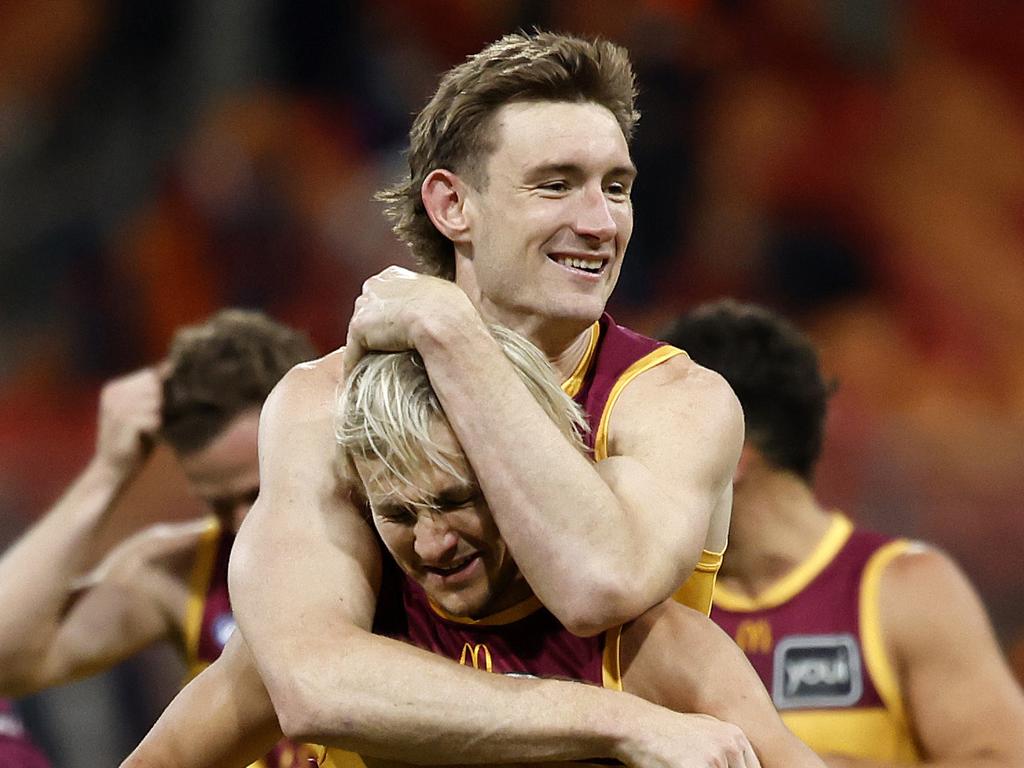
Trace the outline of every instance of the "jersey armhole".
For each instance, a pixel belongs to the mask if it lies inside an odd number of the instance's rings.
[[[189,579],[189,592],[184,619],[183,634],[186,664],[189,670],[190,677],[195,673],[194,669],[199,659],[199,643],[206,597],[216,558],[221,529],[219,521],[213,517],[200,536],[191,573]]]
[[[903,538],[888,543],[872,554],[865,567],[861,582],[859,604],[861,638],[867,670],[881,698],[887,707],[896,717],[905,722],[906,718],[899,682],[895,667],[886,647],[881,621],[879,599],[881,578],[887,565],[907,551],[911,543]]]

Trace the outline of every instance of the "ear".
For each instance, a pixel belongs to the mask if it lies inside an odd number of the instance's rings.
[[[446,169],[435,169],[425,178],[421,187],[421,196],[426,212],[434,226],[446,237],[454,242],[466,241],[469,227],[465,212],[467,186],[458,175]]]
[[[734,483],[741,481],[761,460],[760,453],[749,441],[745,439],[739,460],[734,475]]]

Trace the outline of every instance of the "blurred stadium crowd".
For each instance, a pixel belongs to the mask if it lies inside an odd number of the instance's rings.
[[[24,0],[0,5],[0,540],[5,544],[48,506],[92,452],[97,391],[104,379],[159,358],[175,328],[229,304],[259,308],[308,331],[323,351],[342,343],[352,301],[363,279],[388,263],[407,263],[370,196],[402,172],[401,148],[409,122],[444,69],[506,31],[534,26],[608,37],[629,47],[640,74],[642,120],[633,153],[641,175],[633,197],[638,223],[612,310],[618,319],[650,333],[690,303],[726,294],[785,310],[814,336],[838,385],[819,482],[822,497],[874,529],[929,538],[955,555],[979,587],[1020,679],[1024,676],[1024,284],[1024,61],[1019,54],[1024,5],[1004,0],[551,0],[189,0],[141,3],[124,0]],[[88,715],[104,730],[122,729],[131,742],[175,683],[163,658],[108,680],[109,702]],[[170,463],[164,460],[143,479],[154,518],[194,514]],[[62,738],[50,693],[29,705],[50,743]],[[109,542],[147,521],[124,518],[110,531]]]

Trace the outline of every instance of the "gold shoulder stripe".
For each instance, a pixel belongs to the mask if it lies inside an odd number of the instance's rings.
[[[205,529],[201,534],[197,546],[194,562],[189,581],[189,593],[183,630],[185,644],[186,662],[191,677],[194,667],[199,664],[198,653],[201,628],[206,596],[215,562],[222,527],[217,517],[211,516]]]
[[[433,612],[450,621],[466,625],[487,626],[492,626],[509,624],[524,618],[543,607],[539,599],[535,596],[531,596],[524,601],[496,613],[477,619],[451,614],[428,597],[428,602]]]
[[[602,664],[602,681],[603,687],[613,690],[622,691],[623,687],[620,662],[620,641],[622,625],[607,629],[605,636],[605,641]]]
[[[881,624],[879,598],[881,577],[887,565],[910,548],[911,542],[903,538],[885,544],[873,554],[865,567],[862,578],[859,602],[861,642],[868,671],[884,703],[895,718],[906,721],[898,678],[886,648]]]
[[[668,344],[657,348],[636,361],[623,372],[615,383],[610,392],[595,433],[594,447],[594,457],[597,462],[608,458],[608,429],[611,413],[618,398],[626,386],[640,374],[654,367],[671,358],[686,353]]]
[[[720,584],[715,588],[714,604],[723,609],[736,612],[750,612],[772,608],[788,601],[801,591],[828,566],[846,543],[853,530],[853,525],[848,518],[836,512],[828,530],[809,557],[757,597],[753,598],[731,591]]]
[[[561,385],[562,389],[569,397],[573,398],[577,396],[582,386],[586,374],[590,367],[600,335],[600,323],[595,321],[590,328],[590,337],[587,348],[582,358],[570,376]]]

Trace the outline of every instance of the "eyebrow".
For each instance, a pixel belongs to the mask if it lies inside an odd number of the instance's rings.
[[[429,495],[421,501],[408,502],[402,499],[399,494],[389,494],[378,502],[376,506],[381,511],[413,508],[422,508],[439,509],[455,501],[461,502],[467,497],[473,497],[480,493],[479,485],[473,484],[454,484],[445,487],[436,494]]]
[[[550,174],[585,176],[585,170],[581,165],[574,163],[546,163],[527,170],[526,174],[527,178],[542,176]],[[631,163],[627,165],[614,166],[605,176],[624,177],[631,179],[636,178],[637,172],[636,166]]]

